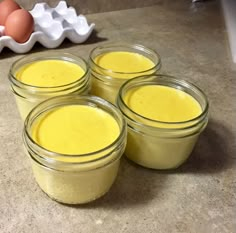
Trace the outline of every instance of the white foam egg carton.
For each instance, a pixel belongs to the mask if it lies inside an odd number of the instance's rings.
[[[37,3],[34,7],[30,12],[34,19],[34,31],[31,35],[28,41],[24,43],[17,43],[13,38],[4,35],[4,27],[0,25],[0,54],[4,47],[7,47],[16,53],[25,53],[31,50],[35,43],[38,42],[47,48],[54,48],[58,47],[62,43],[65,38],[68,38],[71,42],[76,43],[82,43],[87,40],[94,28],[95,24],[88,25],[86,17],[82,15],[78,15],[73,7],[68,7],[65,1],[60,1],[56,7],[54,8],[49,7],[46,3]]]

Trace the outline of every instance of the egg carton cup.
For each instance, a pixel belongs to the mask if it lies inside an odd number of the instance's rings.
[[[72,7],[67,7],[66,1],[60,1],[56,7],[54,8],[49,7],[46,3],[37,3],[34,7],[29,13],[33,16],[34,20],[34,31],[31,35],[29,39],[24,43],[19,43],[9,36],[4,36],[4,26],[0,26],[0,54],[4,47],[7,47],[16,53],[25,53],[31,50],[35,43],[38,42],[47,48],[54,48],[58,47],[66,37],[72,42],[77,44],[85,42],[92,32],[96,24],[93,23],[89,25],[88,24],[85,16],[81,15],[78,16],[74,8]]]

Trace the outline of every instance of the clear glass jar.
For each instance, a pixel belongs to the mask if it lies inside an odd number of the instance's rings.
[[[19,111],[22,118],[24,120],[33,107],[44,100],[55,96],[69,94],[78,94],[83,95],[88,93],[90,86],[89,76],[87,63],[81,58],[68,53],[56,52],[49,52],[45,53],[44,52],[25,56],[13,63],[10,69],[9,74],[9,78],[11,89],[14,94]],[[81,67],[85,71],[84,75],[74,82],[59,86],[49,87],[34,86],[26,84],[22,82],[16,78],[16,73],[23,67],[32,63],[45,60],[60,60],[70,62],[75,64]]]
[[[34,108],[27,117],[25,121],[23,133],[23,140],[26,153],[29,157],[31,162],[34,176],[41,189],[51,198],[59,202],[70,204],[80,204],[92,201],[104,195],[110,188],[116,178],[119,167],[121,157],[124,151],[126,143],[126,124],[124,119],[118,108],[106,101],[98,97],[92,96],[82,96],[66,95],[64,96],[54,97],[43,102]],[[118,137],[113,143],[98,151],[86,154],[70,155],[61,154],[50,151],[42,147],[32,139],[32,128],[37,121],[43,115],[58,107],[66,106],[67,105],[82,105],[95,107],[108,113],[115,119],[118,124],[120,129],[120,133]]]
[[[143,75],[152,74],[156,72],[160,69],[161,65],[161,59],[158,53],[153,50],[138,44],[110,44],[101,46],[94,48],[91,52],[89,57],[89,61],[91,80],[91,94],[101,97],[111,102],[111,103],[115,103],[115,102],[119,89],[123,83],[129,79],[139,76]],[[95,60],[99,55],[104,54],[111,52],[129,52],[139,54],[147,58],[155,64],[150,69],[137,72],[126,72],[126,73],[104,68],[98,65]]]
[[[117,100],[117,105],[123,114],[127,122],[128,128],[127,144],[125,154],[129,159],[142,166],[155,169],[170,169],[179,167],[190,155],[197,141],[200,134],[204,129],[208,122],[208,109],[209,107],[207,99],[204,93],[196,86],[186,81],[169,76],[163,75],[149,75],[151,76],[146,76],[135,78],[126,82],[121,88]],[[200,104],[202,111],[200,115],[193,119],[181,122],[161,122],[146,118],[131,110],[124,101],[124,98],[128,92],[134,88],[140,87],[145,85],[161,85],[178,89],[183,91],[189,94]]]

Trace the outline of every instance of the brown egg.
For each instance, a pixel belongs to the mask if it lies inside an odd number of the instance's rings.
[[[12,0],[5,0],[0,3],[0,25],[3,25],[4,27],[7,18],[12,12],[18,9],[20,9],[20,7],[17,3]]]
[[[10,14],[7,19],[5,25],[5,35],[8,36],[12,37],[15,41],[19,43],[23,43],[27,41],[29,38],[34,29],[34,20],[31,14],[27,11],[23,9],[18,9]]]

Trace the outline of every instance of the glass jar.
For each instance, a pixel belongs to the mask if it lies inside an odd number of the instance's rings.
[[[149,75],[151,76],[146,76],[135,78],[126,82],[121,88],[117,100],[117,105],[123,114],[127,122],[128,128],[127,144],[125,154],[129,159],[142,166],[155,169],[171,169],[179,167],[190,155],[197,141],[200,134],[206,126],[208,121],[208,102],[206,97],[202,90],[201,90],[196,86],[186,81],[169,76],[163,75]],[[124,100],[124,98],[128,92],[134,88],[145,86],[143,85],[161,85],[174,88],[183,91],[190,95],[200,104],[202,111],[200,115],[191,120],[180,122],[162,122],[146,118],[131,110]]]
[[[111,102],[111,103],[115,103],[115,102],[119,89],[123,83],[129,79],[139,76],[143,75],[152,74],[156,72],[160,69],[161,65],[161,59],[158,53],[153,50],[138,44],[110,44],[102,46],[97,47],[91,51],[89,58],[89,62],[91,79],[91,94],[99,96]],[[154,64],[151,68],[137,72],[123,72],[115,70],[105,68],[96,63],[96,58],[99,56],[108,53],[112,52],[128,52],[136,54],[141,55],[150,60]]]
[[[33,107],[44,100],[55,96],[69,94],[73,94],[71,93],[82,95],[88,93],[90,86],[87,63],[81,58],[68,53],[56,52],[49,52],[45,53],[44,52],[25,56],[12,64],[9,74],[9,78],[11,89],[14,94],[19,111],[22,118],[24,120]],[[57,60],[70,62],[75,64],[81,67],[84,71],[84,75],[74,82],[63,85],[46,87],[29,85],[18,80],[16,76],[17,72],[22,68],[27,65],[33,64],[34,62],[43,61],[46,60]]]
[[[23,141],[26,152],[30,159],[34,176],[41,189],[51,198],[59,202],[70,204],[80,204],[92,201],[102,196],[108,191],[115,180],[118,172],[121,157],[124,151],[126,143],[126,124],[124,119],[118,108],[106,101],[98,97],[92,96],[82,96],[66,95],[64,96],[54,97],[43,102],[34,108],[27,117],[25,121],[23,133]],[[118,124],[120,131],[119,135],[115,141],[101,150],[86,154],[68,155],[53,152],[46,149],[39,145],[32,137],[32,130],[34,126],[43,114],[47,114],[56,108],[70,105],[76,105],[91,106],[102,110],[111,115]]]

